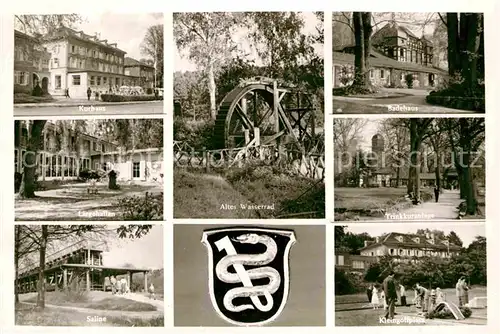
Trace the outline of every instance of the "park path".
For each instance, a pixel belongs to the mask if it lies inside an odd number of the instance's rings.
[[[400,214],[417,217],[414,219],[422,219],[422,217],[418,218],[417,216],[429,217],[429,219],[457,219],[458,215],[458,210],[457,208],[461,202],[460,196],[458,190],[444,190],[442,194],[440,194],[439,200],[440,201],[436,203],[433,198],[431,201],[425,202],[419,205],[413,206],[409,209],[400,211]]]

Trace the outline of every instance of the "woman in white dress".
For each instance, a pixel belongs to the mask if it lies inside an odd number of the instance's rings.
[[[376,287],[374,285],[372,292],[372,297],[371,302],[373,309],[378,309],[379,307],[380,302],[378,294],[378,291]]]
[[[380,303],[383,307],[385,311],[386,310],[388,306],[387,303],[385,296],[385,293],[382,289],[380,299]]]

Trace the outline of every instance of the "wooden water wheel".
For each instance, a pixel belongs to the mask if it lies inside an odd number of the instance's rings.
[[[315,132],[314,109],[310,99],[307,95],[291,88],[279,87],[276,80],[258,77],[244,81],[225,96],[220,105],[216,119],[214,135],[214,144],[216,148],[225,148],[244,147],[257,138],[258,144],[262,145],[295,143],[300,149],[304,150],[302,143],[304,139],[313,137]]]

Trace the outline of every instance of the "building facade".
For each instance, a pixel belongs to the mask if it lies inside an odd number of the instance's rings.
[[[49,66],[51,76],[49,91],[51,95],[64,95],[68,88],[70,97],[87,98],[87,88],[91,89],[93,93],[97,92],[101,94],[116,91],[123,83],[125,77],[124,70],[124,59],[126,52],[118,48],[116,43],[110,43],[106,40],[102,40],[96,35],[88,35],[81,31],[77,31],[66,27],[62,27],[44,36],[44,45],[51,55]]]
[[[384,256],[390,256],[397,262],[414,262],[425,257],[430,257],[439,260],[446,260],[459,253],[462,248],[444,239],[440,239],[430,232],[424,235],[410,234],[392,232],[380,237],[376,237],[374,241],[365,241],[363,248],[359,249],[359,255],[350,254],[346,252],[338,251],[335,252],[335,264],[336,268],[345,271],[362,273],[368,269],[370,265],[377,262]]]
[[[124,70],[125,78],[124,85],[129,86],[139,86],[146,90],[151,89],[155,87],[155,70],[154,66],[145,63],[126,56],[125,61]]]
[[[418,88],[434,87],[447,77],[447,71],[439,68],[434,60],[434,52],[432,43],[424,37],[419,38],[406,28],[395,23],[389,23],[372,35],[372,48],[369,61],[370,65],[370,80],[374,86],[393,87],[407,87],[407,75],[411,75],[413,79],[413,87]],[[354,77],[354,52],[355,46],[351,45],[333,52],[333,73],[334,87],[343,87],[351,84]]]
[[[106,171],[115,170],[118,174],[117,179],[121,181],[161,181],[163,174],[163,154],[161,148],[152,148],[129,151],[121,150],[118,145],[81,132],[76,133],[69,129],[62,129],[51,122],[47,122],[43,131],[43,146],[37,153],[36,173],[39,181],[62,180],[73,180],[78,178],[80,171],[85,170]],[[15,172],[22,173],[27,154],[28,126],[25,121],[17,121],[15,125],[15,140],[14,157]]]
[[[49,64],[50,60],[50,54],[41,43],[39,38],[35,38],[14,29],[14,93],[20,93],[31,94],[34,88],[39,85],[46,94],[49,90],[50,82]]]

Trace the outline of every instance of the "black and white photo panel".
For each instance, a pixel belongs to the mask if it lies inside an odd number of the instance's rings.
[[[175,52],[173,93],[174,115],[174,218],[270,219],[275,218],[325,218],[324,176],[325,172],[324,131],[323,14],[315,12],[205,12],[201,13],[173,13],[173,31],[176,48]]]
[[[15,241],[14,259],[15,269],[15,325],[20,326],[89,326],[164,327],[164,266],[163,225],[78,225],[15,225],[14,237]]]

